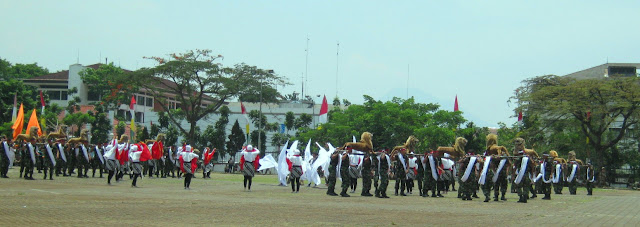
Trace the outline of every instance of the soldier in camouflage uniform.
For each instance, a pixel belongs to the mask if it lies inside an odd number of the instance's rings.
[[[380,175],[378,166],[379,164],[379,162],[377,156],[378,155],[372,154],[371,153],[370,158],[372,164],[373,176],[373,184],[375,191],[375,197],[380,197],[380,193],[378,189],[379,185],[379,179]]]
[[[0,144],[0,177],[3,178],[9,178],[7,175],[9,167],[9,158],[7,154],[9,152],[11,152],[7,149],[11,149],[8,140],[7,142],[6,136],[2,135],[0,139],[1,139]]]
[[[364,154],[364,159],[362,164],[362,168],[361,172],[363,185],[362,189],[361,196],[364,196],[368,197],[373,196],[370,192],[371,186],[372,170],[371,172],[372,164],[371,158],[370,155],[372,154]]]
[[[462,176],[460,178],[460,186],[459,190],[463,193],[461,194],[462,200],[472,200],[472,196],[475,190],[474,182],[477,182],[475,170],[475,163],[477,163],[477,157],[474,162],[469,165],[473,157],[468,155],[459,160],[460,165],[460,169],[465,171],[469,168],[473,168],[469,173],[469,175],[465,181],[464,176],[465,173],[461,171]]]
[[[328,182],[327,180],[328,188],[326,194],[332,196],[336,196],[339,195],[335,193],[335,187],[337,178],[336,177],[336,170],[339,160],[339,155],[337,151],[330,155],[330,164],[328,168]]]
[[[68,161],[66,167],[69,176],[70,176],[75,173],[74,170],[76,166],[77,158],[75,154],[75,148],[71,145],[69,144],[65,146],[65,151],[67,155],[66,156]]]
[[[377,166],[379,170],[380,184],[377,190],[379,194],[378,198],[389,198],[386,193],[388,184],[389,184],[389,171],[390,163],[391,161],[389,156],[387,155],[385,151],[382,151],[385,153],[380,154],[379,157],[378,166]]]
[[[429,153],[425,153],[424,159],[421,161],[424,166],[423,170],[423,188],[422,197],[428,197],[428,192],[430,189],[432,193],[432,197],[437,197],[436,195],[437,167],[436,169],[437,158],[433,156],[433,152]],[[435,170],[435,174],[434,173]],[[434,176],[435,175],[435,179]]]
[[[583,163],[580,159],[576,159],[576,155],[575,151],[571,151],[569,152],[568,163],[568,171],[569,175],[567,178],[569,189],[571,195],[576,195],[577,185],[577,179],[580,171],[580,167],[584,164]],[[571,178],[572,173],[573,174],[573,178]],[[575,171],[573,170],[575,165]]]
[[[495,171],[497,168],[497,163],[498,163],[495,158],[495,156],[491,156],[490,162],[487,167],[486,174],[484,178],[484,182],[480,182],[482,191],[485,198],[484,202],[489,202],[490,200],[490,196],[493,186],[494,188],[494,184],[492,181]],[[483,162],[485,162],[489,159],[485,158]],[[480,176],[482,180],[482,172],[481,172]],[[481,171],[486,171],[484,169],[484,167]]]
[[[507,179],[508,172],[509,160],[506,158],[496,158],[495,161],[497,167],[496,172],[498,173],[498,177],[497,177],[495,182],[491,179],[494,185],[493,190],[494,188],[494,201],[498,201],[498,198],[500,192],[501,194],[500,200],[505,201],[506,201],[505,195],[506,193],[508,184]],[[501,169],[499,163],[502,162],[502,159],[506,159],[505,164],[504,163]]]
[[[529,191],[531,187],[531,181],[529,177],[532,171],[535,167],[534,162],[524,154],[524,151],[518,151],[518,156],[521,156],[515,159],[514,164],[515,169],[517,173],[514,179],[514,183],[516,186],[516,190],[519,196],[518,203],[527,203]],[[526,156],[527,158],[526,163],[523,164]],[[519,182],[518,183],[518,178],[521,178]],[[521,170],[522,167],[525,170]]]
[[[396,194],[394,195],[398,195],[398,189],[400,189],[400,195],[402,196],[406,196],[406,194],[404,193],[406,185],[406,178],[408,160],[407,151],[405,148],[401,148],[398,152],[392,153],[391,158],[394,161],[396,161],[395,169],[396,183]]]
[[[83,144],[79,145],[75,148],[77,153],[76,154],[76,165],[78,169],[77,177],[80,178],[88,178],[88,174],[87,176],[89,165],[88,156],[86,157],[84,152],[86,151],[89,156],[89,150],[85,147],[89,144],[86,142]]]
[[[541,199],[546,200],[550,200],[551,189],[552,181],[552,176],[555,169],[553,163],[553,157],[551,157],[547,154],[543,154],[543,164],[540,165],[541,172],[542,176],[539,180],[542,193],[546,195]]]
[[[341,164],[340,169],[341,173],[342,185],[341,183],[342,190],[340,194],[343,197],[349,197],[351,196],[347,194],[347,190],[349,189],[351,185],[349,173],[349,166],[350,168],[349,161],[350,161],[349,156],[350,151],[345,153],[344,153],[341,158]]]
[[[53,147],[54,145],[51,139],[50,138],[45,146],[43,153],[43,163],[42,163],[44,171],[44,175],[43,179],[47,180],[46,179],[47,177],[47,173],[49,173],[49,179],[53,181],[52,175],[53,177],[54,168],[56,163],[55,162],[55,155]]]
[[[91,151],[91,159],[92,177],[95,177],[96,171],[97,168],[99,171],[99,177],[103,179],[104,162],[103,164],[104,159],[100,153],[104,153],[104,146],[102,149],[103,152],[100,152],[97,150],[101,148],[97,144],[96,146],[92,146]]]
[[[21,159],[21,162],[23,162],[25,171],[24,174],[24,178],[30,180],[34,180],[33,175],[36,156],[37,152],[37,148],[35,144],[35,139],[33,139],[25,148],[23,151],[23,155]]]

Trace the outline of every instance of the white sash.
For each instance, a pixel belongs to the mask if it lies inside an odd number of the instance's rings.
[[[83,145],[81,145],[81,148],[84,156],[87,161],[88,163],[89,161],[89,159],[87,151],[85,146]]]
[[[429,155],[428,157],[430,165],[432,178],[435,180],[437,180],[438,176],[438,174],[436,170],[435,161],[432,155]]]
[[[67,162],[66,156],[63,148],[61,144],[59,143],[57,143],[58,149],[61,157],[64,162]]]
[[[54,156],[51,148],[48,143],[47,145],[46,143],[45,147],[47,151],[51,161],[54,167],[56,164],[55,158]]]
[[[475,164],[477,157],[473,156],[475,157],[470,157],[470,160],[467,166],[464,174],[462,178],[461,177],[462,182],[466,182],[468,178],[469,177],[471,172],[475,166]]]
[[[98,155],[99,159],[100,160],[103,165],[104,163],[104,161],[103,156],[99,148],[97,147],[99,146],[95,146],[96,151]]]
[[[518,173],[516,178],[515,181],[516,184],[520,184],[525,174],[526,170],[528,166],[529,158],[526,156],[525,155],[522,159],[520,168],[518,169]]]
[[[339,154],[339,161],[337,166],[336,167],[336,178],[340,180],[341,182],[342,180],[341,175],[341,171],[342,161],[344,153],[343,154]],[[348,155],[347,156],[348,158]]]
[[[486,179],[487,174],[491,160],[491,156],[486,156],[481,175],[478,182],[481,185],[485,185]]]
[[[405,161],[401,153],[398,153],[398,156],[404,168],[405,171],[407,168]]]
[[[498,176],[499,176],[501,171],[506,163],[507,159],[502,159],[499,164],[498,168],[495,174],[492,179],[492,180],[494,183],[497,182]]]
[[[541,165],[541,169],[542,179],[544,183],[548,183],[547,184],[552,182],[552,179],[545,180],[547,179],[545,179],[546,171],[545,173],[546,169],[546,164],[548,163],[544,162]]]
[[[8,159],[9,166],[13,166],[13,157],[15,156],[8,145],[7,141],[3,142],[3,146],[5,151],[5,153]]]
[[[378,174],[378,178],[380,181],[382,173],[380,173],[381,160],[381,156],[382,154],[378,155],[377,156],[378,163],[377,168]]]
[[[175,162],[174,161],[172,153],[172,149],[170,147],[168,151],[169,158],[171,162]]]
[[[573,164],[572,167],[572,171],[570,175],[567,180],[569,182],[573,181],[574,178],[577,171],[578,164],[577,166],[577,164]]]
[[[586,174],[587,181],[591,182],[591,183],[595,182],[595,176],[591,176],[591,179],[589,175],[590,169],[588,166]]]
[[[561,164],[556,164],[556,171],[552,179],[552,182],[555,183],[559,183],[560,177],[562,173]]]
[[[26,144],[28,145],[28,147],[32,161],[33,164],[36,164],[36,162],[34,148],[31,143]]]

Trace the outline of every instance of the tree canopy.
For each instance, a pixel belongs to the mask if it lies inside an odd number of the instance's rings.
[[[148,57],[158,63],[157,67],[139,69],[135,73],[135,79],[141,87],[145,88],[147,93],[153,96],[156,102],[180,131],[187,136],[187,141],[193,142],[197,139],[196,123],[210,114],[215,112],[229,100],[245,94],[250,95],[259,89],[267,90],[285,82],[280,76],[274,74],[272,70],[266,70],[244,64],[238,64],[233,67],[225,67],[216,61],[222,59],[222,55],[213,55],[211,50],[197,50],[179,54],[172,54],[170,59],[158,57]],[[178,111],[171,111],[171,102],[176,103]],[[180,122],[185,119],[189,126],[185,127]]]
[[[451,145],[455,139],[457,126],[465,122],[461,112],[452,112],[439,109],[439,104],[430,104],[416,103],[413,98],[405,99],[398,98],[385,102],[375,100],[371,97],[364,95],[365,101],[363,105],[352,104],[346,109],[334,109],[330,111],[329,122],[321,125],[316,129],[308,129],[295,137],[300,140],[305,141],[312,137],[315,141],[329,142],[336,146],[352,141],[352,135],[359,139],[361,133],[367,131],[372,133],[374,149],[389,149],[402,144],[412,135],[416,136],[420,141],[419,149],[423,151],[434,149],[438,146]]]
[[[523,131],[524,136],[530,137],[539,144],[547,145],[558,139],[570,144],[577,141],[583,141],[571,146],[564,146],[563,149],[575,149],[579,156],[596,159],[600,165],[605,165],[604,161],[608,158],[608,152],[624,139],[627,132],[637,126],[640,119],[640,80],[636,77],[623,77],[596,79],[579,79],[549,75],[524,80],[522,86],[516,90],[516,94],[511,100],[517,102],[516,112],[521,111],[526,115]],[[591,156],[589,147],[595,151],[595,156]],[[560,149],[552,147],[548,149]]]

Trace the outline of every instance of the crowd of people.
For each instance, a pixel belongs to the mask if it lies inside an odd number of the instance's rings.
[[[419,153],[416,149],[417,138],[411,136],[405,145],[386,150],[374,151],[369,134],[364,133],[360,142],[348,143],[337,149],[329,144],[321,150],[328,154],[326,159],[318,158],[318,153],[303,159],[297,147],[285,148],[287,177],[293,193],[298,193],[303,180],[308,180],[310,187],[312,180],[304,173],[312,166],[316,166],[317,176],[324,177],[327,187],[326,195],[348,197],[357,191],[359,177],[362,181],[360,196],[388,198],[387,189],[390,179],[395,179],[395,196],[413,195],[416,184],[419,197],[442,197],[449,192],[457,192],[457,197],[467,201],[479,197],[477,192],[482,192],[485,202],[489,202],[493,193],[493,201],[506,200],[507,185],[511,184],[511,192],[519,195],[519,202],[525,203],[539,194],[545,194],[542,199],[550,200],[552,188],[555,194],[562,194],[564,186],[568,186],[570,194],[575,195],[579,180],[585,183],[588,195],[592,195],[596,180],[595,171],[590,162],[584,163],[571,151],[566,159],[559,157],[556,151],[545,152],[541,157],[533,150],[525,148],[524,140],[520,138],[515,140],[513,156],[504,147],[497,145],[497,135],[488,134],[486,151],[481,155],[464,152],[465,140],[459,137],[453,147],[441,147],[433,151]],[[119,182],[126,174],[132,179],[131,186],[138,187],[137,179],[143,176],[160,178],[173,177],[184,178],[184,189],[190,189],[191,180],[198,169],[202,169],[202,178],[209,178],[212,171],[215,149],[205,148],[201,151],[186,144],[176,148],[172,146],[164,147],[164,135],[160,134],[156,139],[136,143],[130,141],[126,134],[105,144],[90,145],[81,132],[81,137],[65,140],[54,138],[37,139],[29,136],[13,141],[2,136],[0,158],[0,177],[8,178],[7,173],[17,153],[20,158],[20,177],[32,181],[35,168],[40,173],[44,172],[43,179],[53,180],[53,176],[70,176],[74,174],[79,178],[88,178],[89,169],[93,177],[103,177],[103,173],[107,173],[107,184],[111,185],[113,177]],[[251,191],[252,179],[260,168],[260,151],[251,145],[244,146],[240,154],[239,168],[244,177],[244,190]],[[338,178],[342,182],[340,194],[334,192]],[[234,164],[231,160],[227,170],[233,171]],[[456,181],[460,185],[456,191]],[[371,185],[375,188],[371,195]]]

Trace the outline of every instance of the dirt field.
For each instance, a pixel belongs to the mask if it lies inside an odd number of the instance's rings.
[[[182,179],[168,179],[144,178],[138,182],[139,188],[131,188],[129,178],[108,187],[105,178],[80,179],[73,177],[54,177],[54,181],[42,180],[42,174],[34,174],[35,181],[18,179],[18,168],[10,169],[10,179],[0,179],[0,223],[4,226],[26,225],[33,226],[143,225],[147,226],[238,225],[275,225],[296,226],[356,225],[377,226],[400,225],[483,225],[513,226],[517,224],[532,225],[576,225],[583,226],[622,225],[637,226],[640,221],[640,193],[623,190],[596,190],[593,196],[586,196],[585,188],[579,188],[578,195],[570,196],[567,189],[563,195],[552,195],[552,201],[534,199],[525,204],[516,203],[517,195],[508,193],[506,202],[483,203],[481,198],[470,201],[461,201],[452,193],[443,198],[422,198],[415,194],[404,197],[393,196],[393,180],[387,193],[393,198],[385,199],[359,196],[359,192],[348,198],[325,196],[325,186],[317,188],[302,187],[300,193],[292,194],[290,187],[277,186],[276,175],[260,175],[255,178],[252,192],[243,192],[242,175],[214,173],[211,179],[202,179],[200,172],[192,182],[191,190],[183,190]]]

